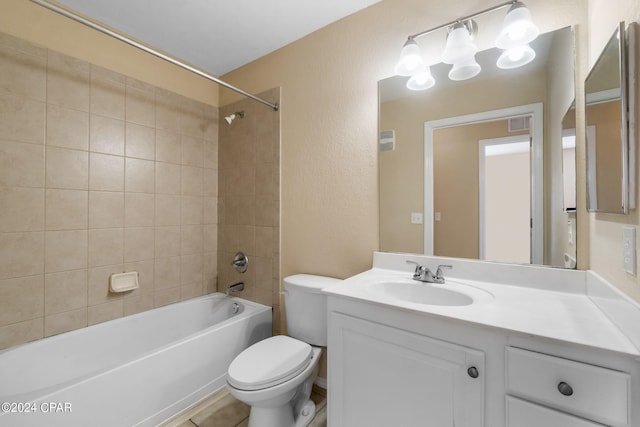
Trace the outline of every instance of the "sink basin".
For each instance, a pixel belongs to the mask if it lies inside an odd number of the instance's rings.
[[[449,282],[442,284],[425,283],[413,280],[400,280],[396,281],[389,281],[374,283],[369,286],[370,292],[387,299],[396,300],[411,303],[428,305],[447,306],[464,306],[472,304],[476,301],[481,300],[485,300],[491,295],[483,290],[471,286],[460,284],[456,282]]]

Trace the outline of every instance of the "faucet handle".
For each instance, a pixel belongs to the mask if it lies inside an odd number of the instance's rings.
[[[406,263],[409,264],[415,264],[414,277],[417,277],[421,275],[424,270],[424,267],[417,262],[410,260],[406,260]]]
[[[436,272],[436,277],[441,278],[443,274],[442,269],[453,269],[453,266],[451,265],[438,265]]]

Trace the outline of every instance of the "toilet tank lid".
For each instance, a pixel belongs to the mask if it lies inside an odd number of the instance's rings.
[[[343,280],[325,276],[305,274],[297,274],[291,276],[285,277],[283,281],[285,290],[290,289],[298,289],[313,293],[319,293],[322,289],[339,284]]]

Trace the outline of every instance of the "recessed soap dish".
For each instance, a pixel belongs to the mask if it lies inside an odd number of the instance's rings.
[[[136,289],[139,287],[138,280],[138,272],[134,271],[133,272],[129,272],[113,274],[110,277],[110,291],[118,293],[120,292],[124,292]]]

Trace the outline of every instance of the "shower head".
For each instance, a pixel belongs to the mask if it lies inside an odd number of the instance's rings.
[[[240,112],[236,112],[230,115],[225,117],[225,121],[230,125],[237,117],[244,118],[245,114],[245,112],[243,111],[238,111]]]

